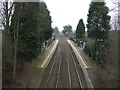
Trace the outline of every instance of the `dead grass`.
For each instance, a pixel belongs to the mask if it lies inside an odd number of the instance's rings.
[[[118,87],[118,55],[119,57],[118,52],[118,31],[110,31],[109,34],[109,42],[110,40],[109,46],[105,60],[106,61],[105,66],[106,67],[102,70],[100,71],[102,72],[101,75],[102,75],[104,80],[108,83],[108,86],[106,87]]]
[[[118,73],[118,31],[112,31],[108,34],[110,35],[109,39],[111,42],[110,41],[110,46],[107,52],[106,59],[105,58],[106,64],[106,69],[111,73],[114,75],[117,75]]]

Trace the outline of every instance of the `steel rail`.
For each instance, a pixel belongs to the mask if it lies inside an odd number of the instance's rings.
[[[83,87],[81,79],[79,74],[78,69],[73,56],[72,51],[74,53],[72,49],[69,44],[68,45],[72,52],[70,52],[72,57],[72,62],[73,60],[74,65],[77,75],[80,87],[83,89]]]
[[[56,84],[55,88],[58,88],[59,76],[61,65],[62,53],[61,54],[60,62],[58,70],[57,74],[58,72],[57,77]]]
[[[48,82],[50,78],[52,72],[54,68],[53,68],[55,64],[56,60],[56,59],[53,61],[53,63],[49,73],[48,78],[45,85],[44,90],[45,90],[46,87],[47,89]],[[57,57],[58,53],[57,53],[55,57],[56,58]]]
[[[70,71],[70,64],[68,59],[68,53],[67,53],[67,66],[68,66],[68,74],[69,74],[69,84],[70,84],[70,90],[71,90],[72,87],[72,81],[71,81],[71,73],[70,73],[71,71]],[[66,48],[65,48],[66,49]],[[67,50],[66,50],[67,51]]]
[[[78,78],[79,84],[82,89],[83,87],[80,77],[77,66],[76,64],[73,56],[71,52],[71,54],[73,63],[74,63],[74,67],[75,67]]]
[[[67,57],[68,69],[69,77],[70,89],[71,90],[71,78],[70,69],[70,65]]]

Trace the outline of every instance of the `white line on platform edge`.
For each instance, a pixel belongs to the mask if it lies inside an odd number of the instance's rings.
[[[78,55],[84,65],[85,68],[89,68],[87,64],[86,66],[86,64],[81,56],[75,48],[72,43],[68,40],[66,40],[70,43],[68,44],[72,44],[71,45]]]
[[[40,67],[43,68],[48,59],[55,48],[59,40],[56,40],[56,42],[54,46],[49,54],[43,63]],[[39,66],[38,65],[38,67],[39,67]]]

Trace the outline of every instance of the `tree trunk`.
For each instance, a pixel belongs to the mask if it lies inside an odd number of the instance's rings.
[[[3,32],[3,44],[2,42],[3,46],[2,44],[3,48],[3,55],[2,53],[3,59],[3,69],[6,69],[6,61],[8,61],[9,57],[8,59],[9,54],[8,50],[9,52],[9,33],[8,35],[9,31],[9,26],[8,13],[8,2],[6,2],[5,5],[5,20],[6,18],[5,24],[6,22],[5,28]]]
[[[17,58],[17,50],[18,38],[18,34],[19,22],[17,24],[17,28],[18,29],[14,30],[14,51],[13,49],[14,53],[13,51],[14,55],[14,61],[13,66],[14,64],[13,69],[13,76],[12,85],[16,84],[15,83],[16,70]]]

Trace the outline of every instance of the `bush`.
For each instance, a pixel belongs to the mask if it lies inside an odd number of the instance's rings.
[[[90,42],[86,44],[84,51],[85,51],[87,55],[88,53],[91,58],[92,56],[92,59],[102,61],[100,60],[104,60],[106,54],[108,42],[106,41],[105,41],[101,43],[100,41],[100,43],[93,41],[95,42]],[[97,54],[98,51],[98,56]]]
[[[96,53],[97,53],[96,47],[98,45],[94,42],[93,41],[90,45],[90,48],[91,56],[95,61],[97,57]]]
[[[90,46],[87,44],[86,43],[85,48],[84,50],[86,54],[89,54],[90,50]]]

